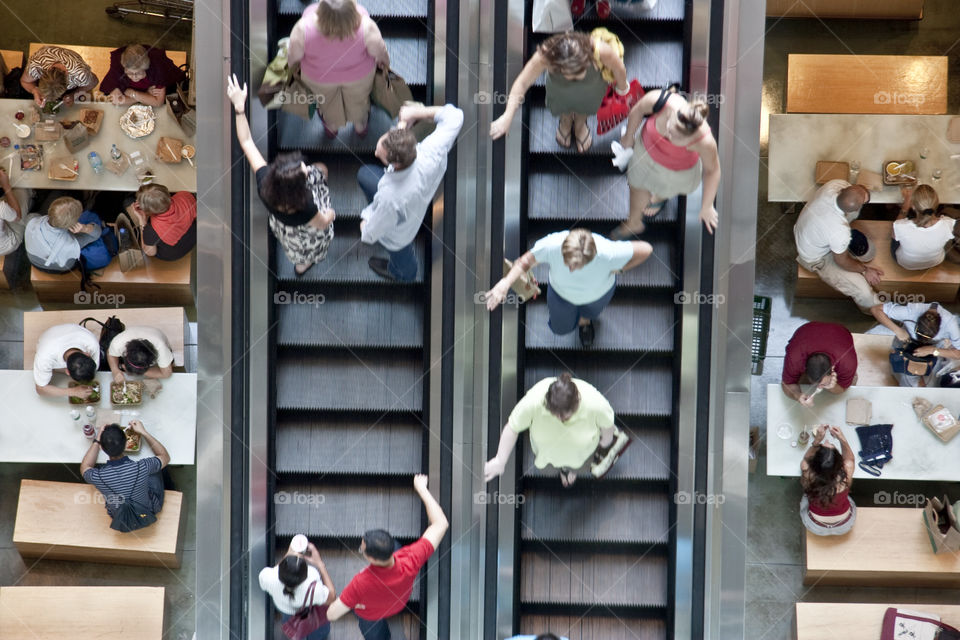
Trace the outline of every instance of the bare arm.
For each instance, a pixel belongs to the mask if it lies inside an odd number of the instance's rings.
[[[87,398],[93,390],[91,386],[60,387],[50,384],[43,386],[35,385],[38,395],[49,397],[69,397]]]
[[[4,200],[16,213],[16,220],[20,220],[22,216],[22,210],[19,202],[12,191],[12,187],[9,181],[9,177],[3,169],[0,169],[0,186],[4,191]]]
[[[125,379],[125,377],[119,366],[119,359],[118,357],[107,354],[108,365],[113,376],[114,382],[122,383]]]
[[[291,31],[287,47],[287,60],[288,66],[292,67],[300,63],[304,54],[304,44],[305,36],[301,18],[295,25]]]
[[[847,252],[833,254],[835,261],[839,266],[845,270],[862,274],[869,284],[873,286],[879,285],[884,272],[880,269],[875,267],[869,266],[854,258]]]
[[[639,265],[649,258],[652,253],[652,246],[650,243],[643,241],[632,241],[633,249],[633,256],[630,261],[621,268],[621,272],[627,271]]]
[[[799,402],[803,393],[802,389],[799,384],[795,383],[791,384],[788,384],[781,382],[781,386],[784,394],[793,399]]]
[[[378,67],[385,70],[389,68],[390,60],[386,46],[381,33],[375,21],[366,16],[364,19],[364,44],[369,55],[375,59]]]
[[[336,598],[332,604],[331,603],[327,611],[327,617],[331,622],[339,619],[349,612],[350,608],[343,604],[339,598]]]
[[[158,440],[148,433],[140,420],[132,420],[129,424],[130,428],[135,432],[141,435],[147,442],[156,456],[161,462],[161,468],[166,467],[170,461],[170,456],[168,452],[162,444]]]
[[[434,549],[437,550],[449,526],[448,521],[440,505],[430,492],[428,488],[428,477],[424,474],[419,474],[414,477],[414,488],[425,506],[429,524],[422,537],[430,541]]]
[[[490,134],[492,139],[498,139],[506,134],[518,109],[523,102],[526,92],[536,79],[547,67],[543,57],[537,50],[526,64],[511,87],[504,113],[498,119],[491,123]]]
[[[629,85],[627,79],[626,70],[623,61],[610,45],[604,42],[596,42],[595,44],[603,65],[610,69],[614,75],[617,89],[621,95],[629,91]]]
[[[626,130],[624,134],[621,138],[621,145],[625,148],[633,148],[637,130],[642,122],[644,117],[651,115],[654,106],[662,91],[656,90],[644,95],[634,106],[629,113],[626,126]]]
[[[260,153],[252,138],[248,122],[245,115],[245,105],[247,94],[247,87],[245,83],[241,89],[238,83],[236,76],[232,74],[227,81],[227,96],[233,105],[236,115],[236,121],[237,137],[246,157],[254,172],[267,165],[266,161]]]
[[[144,373],[144,378],[157,379],[169,378],[172,374],[172,364],[165,367],[153,366]]]
[[[714,231],[717,225],[718,216],[714,206],[714,202],[719,188],[721,173],[716,143],[711,132],[702,140],[689,148],[700,155],[702,166],[702,181],[703,185],[701,209],[699,216],[710,233]]]
[[[99,440],[99,433],[98,435],[98,439],[94,440],[90,445],[82,460],[80,470],[82,478],[86,471],[95,468],[100,449]],[[100,433],[102,434],[103,427],[101,427]]]
[[[318,551],[313,543],[308,543],[308,547],[306,552],[303,556],[307,562],[314,566],[320,574],[322,582],[328,590],[328,594],[327,598],[323,604],[330,605],[335,601],[337,597],[335,587],[333,582]]]
[[[528,251],[514,262],[512,267],[508,273],[486,294],[486,305],[488,310],[492,311],[505,300],[508,292],[513,283],[525,273],[529,271],[537,262],[531,251]]]
[[[498,447],[497,454],[484,465],[484,478],[487,483],[502,474],[506,463],[510,456],[520,435],[512,429],[508,423],[502,431]]]

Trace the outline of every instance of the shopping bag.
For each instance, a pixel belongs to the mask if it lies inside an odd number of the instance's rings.
[[[569,0],[534,0],[532,17],[533,31],[540,33],[559,33],[572,30],[573,26]]]
[[[928,499],[922,514],[924,524],[934,553],[960,551],[960,527],[958,527],[955,510],[945,495],[942,501],[937,498]]]

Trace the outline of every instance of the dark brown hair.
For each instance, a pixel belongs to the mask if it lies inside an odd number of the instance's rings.
[[[932,303],[930,307],[916,320],[915,333],[917,336],[917,341],[926,345],[933,344],[934,338],[940,330],[941,324],[941,317],[938,310],[939,303]]]
[[[576,76],[584,72],[592,62],[594,48],[593,41],[587,33],[570,31],[552,36],[538,46],[537,50],[545,60],[548,72],[568,76]]]
[[[416,159],[416,138],[412,130],[406,128],[402,129],[393,129],[389,131],[383,141],[383,146],[386,153],[387,161],[395,166],[395,170],[403,170],[410,166]]]
[[[580,400],[579,392],[569,373],[564,372],[558,376],[548,389],[544,402],[546,407],[550,413],[558,417],[572,414],[577,410]]]
[[[303,157],[300,151],[279,153],[268,166],[260,191],[260,195],[267,205],[281,213],[293,214],[306,209],[312,203],[312,196],[308,189],[305,175],[302,168]]]
[[[822,507],[827,507],[832,502],[841,486],[846,484],[848,479],[841,452],[833,448],[818,444],[818,448],[810,460],[808,470],[801,479],[802,486],[810,502]]]

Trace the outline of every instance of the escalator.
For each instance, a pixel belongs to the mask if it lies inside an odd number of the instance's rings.
[[[563,489],[555,471],[536,470],[528,442],[523,439],[518,488],[525,497],[516,520],[515,541],[517,571],[514,608],[516,630],[525,633],[551,632],[576,640],[663,640],[672,626],[673,541],[675,444],[673,440],[679,375],[679,316],[674,294],[680,289],[682,233],[676,197],[649,223],[642,238],[653,245],[653,255],[645,263],[618,278],[616,295],[596,323],[596,339],[589,351],[581,348],[576,332],[560,337],[548,330],[546,296],[526,304],[519,321],[518,397],[538,381],[566,370],[597,387],[613,405],[619,426],[635,440],[603,481],[582,475],[571,489]],[[594,116],[587,121],[594,135],[593,147],[583,156],[554,142],[557,120],[544,105],[544,80],[542,76],[527,95],[524,143],[525,188],[521,188],[521,236],[528,247],[548,233],[581,226],[606,236],[628,211],[628,189],[625,178],[610,163],[610,141],[619,136],[619,130],[597,137]],[[636,77],[647,90],[686,81],[685,0],[661,0],[651,12],[615,6],[613,16],[602,22],[589,13],[574,27],[582,32],[604,25],[623,40],[628,77]],[[527,31],[527,60],[546,36]],[[534,272],[541,283],[548,281],[545,266],[539,265]]]
[[[336,212],[335,236],[325,260],[298,278],[278,243],[272,249],[273,318],[271,328],[273,385],[270,469],[274,471],[269,532],[276,552],[283,553],[293,535],[304,532],[317,546],[339,593],[366,564],[357,551],[363,531],[382,527],[406,545],[419,537],[426,524],[421,502],[412,489],[412,475],[427,471],[428,396],[429,276],[429,230],[422,229],[415,243],[420,270],[414,283],[386,281],[368,268],[368,257],[387,255],[382,248],[360,243],[359,215],[366,201],[356,182],[357,171],[363,163],[378,163],[373,154],[379,136],[390,128],[390,118],[376,106],[371,111],[369,134],[361,139],[348,124],[335,139],[326,139],[320,118],[307,121],[284,113],[276,115],[273,152],[300,149],[310,162],[321,161],[329,166],[332,204]],[[417,99],[431,104],[432,12],[426,0],[363,0],[362,4],[381,29],[390,55],[392,69],[404,77]],[[296,0],[275,0],[271,45],[288,34],[307,4]],[[399,622],[410,640],[423,637],[425,591],[421,580]],[[333,624],[333,640],[361,638],[352,614]]]

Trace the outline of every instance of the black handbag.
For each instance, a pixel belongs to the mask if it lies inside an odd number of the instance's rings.
[[[858,466],[870,475],[880,476],[882,467],[892,459],[892,424],[877,424],[866,426],[857,427],[856,431],[860,441],[861,449],[858,453],[861,459]]]
[[[125,325],[115,315],[109,317],[105,323],[91,317],[86,318],[80,321],[79,325],[87,328],[86,323],[92,321],[102,326],[99,337],[100,352],[101,350],[99,371],[110,371],[107,358],[107,354],[110,344],[114,337],[125,330]]]
[[[937,357],[932,355],[926,356],[917,356],[913,354],[914,350],[923,345],[912,342],[900,347],[894,348],[890,354],[889,359],[893,373],[917,376],[926,376],[930,374],[936,365]]]

